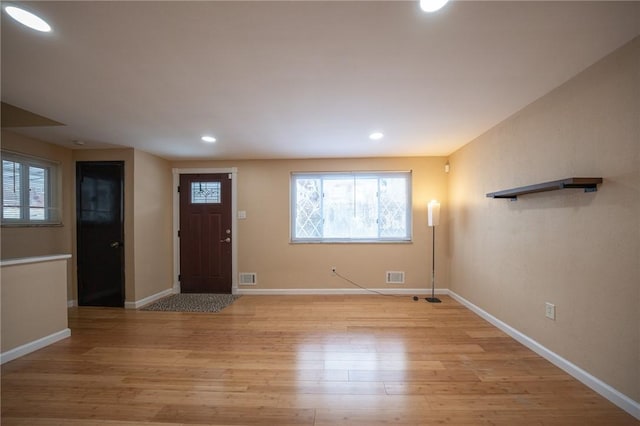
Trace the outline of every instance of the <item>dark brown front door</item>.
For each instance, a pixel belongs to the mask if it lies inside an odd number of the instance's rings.
[[[76,168],[77,234],[77,261],[78,305],[83,306],[111,306],[120,307],[124,306],[124,249],[123,202],[124,162],[78,162]]]
[[[232,289],[231,271],[232,273],[231,242],[233,237],[231,233],[231,182],[230,175],[226,174],[180,174],[180,274],[181,292],[186,293],[231,293]]]

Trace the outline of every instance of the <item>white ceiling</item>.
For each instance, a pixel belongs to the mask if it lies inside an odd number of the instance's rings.
[[[640,2],[589,2],[455,1],[433,15],[420,12],[417,1],[151,2],[42,2],[22,3],[52,24],[53,32],[47,35],[26,29],[2,12],[2,101],[66,124],[62,127],[15,128],[17,132],[74,148],[72,140],[86,141],[85,147],[118,146],[134,147],[169,159],[312,158],[447,155],[562,83],[640,33]],[[373,143],[367,135],[376,129],[385,132],[384,140]],[[219,142],[205,145],[199,138],[204,134],[214,134]]]

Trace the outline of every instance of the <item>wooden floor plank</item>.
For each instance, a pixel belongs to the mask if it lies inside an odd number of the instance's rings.
[[[637,425],[638,421],[447,296],[439,306],[411,300],[407,297],[370,296],[244,296],[218,314],[153,312],[105,308],[71,308],[68,313],[72,337],[2,366],[1,425],[152,425],[425,425],[432,424],[473,425]]]

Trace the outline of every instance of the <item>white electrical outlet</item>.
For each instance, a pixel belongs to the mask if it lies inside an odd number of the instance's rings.
[[[547,302],[545,304],[545,316],[550,319],[555,320],[556,312],[556,308],[554,304]]]

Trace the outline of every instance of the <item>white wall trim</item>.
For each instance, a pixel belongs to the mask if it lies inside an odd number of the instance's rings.
[[[157,300],[164,297],[175,293],[174,287],[167,289],[162,291],[155,294],[134,302],[125,302],[124,309],[137,309],[141,307],[156,301]]]
[[[232,294],[238,294],[238,239],[234,237],[238,236],[237,210],[238,188],[237,181],[238,167],[232,167],[228,168],[176,168],[172,169],[173,177],[173,184],[172,188],[173,196],[173,229],[174,275],[174,288],[180,288],[180,284],[177,278],[180,270],[180,248],[178,234],[180,220],[179,195],[176,189],[179,185],[180,174],[204,174],[227,173],[232,174],[232,180],[231,185],[232,191],[231,210],[232,262]]]
[[[70,308],[78,306],[77,300],[73,299],[67,301],[67,307]]]
[[[387,288],[374,288],[369,291],[362,289],[342,288],[326,289],[328,288],[306,289],[263,289],[241,288],[237,290],[237,294],[242,295],[350,295],[375,294],[375,292],[391,295],[426,295],[431,294],[431,290],[423,288],[403,288],[399,289]],[[447,289],[436,289],[435,294],[448,294]]]
[[[0,364],[3,364],[50,345],[70,336],[72,331],[68,328],[62,330],[36,340],[25,344],[0,354]]]
[[[72,255],[70,254],[61,254],[59,255],[35,256],[31,257],[17,258],[10,259],[0,260],[0,266],[4,267],[6,266],[10,266],[36,263],[54,261],[71,259]]]
[[[448,289],[448,294],[454,299],[519,342],[560,368],[584,384],[610,401],[636,418],[640,420],[640,404],[574,364],[543,346],[539,343],[495,317],[485,311],[459,295]]]

